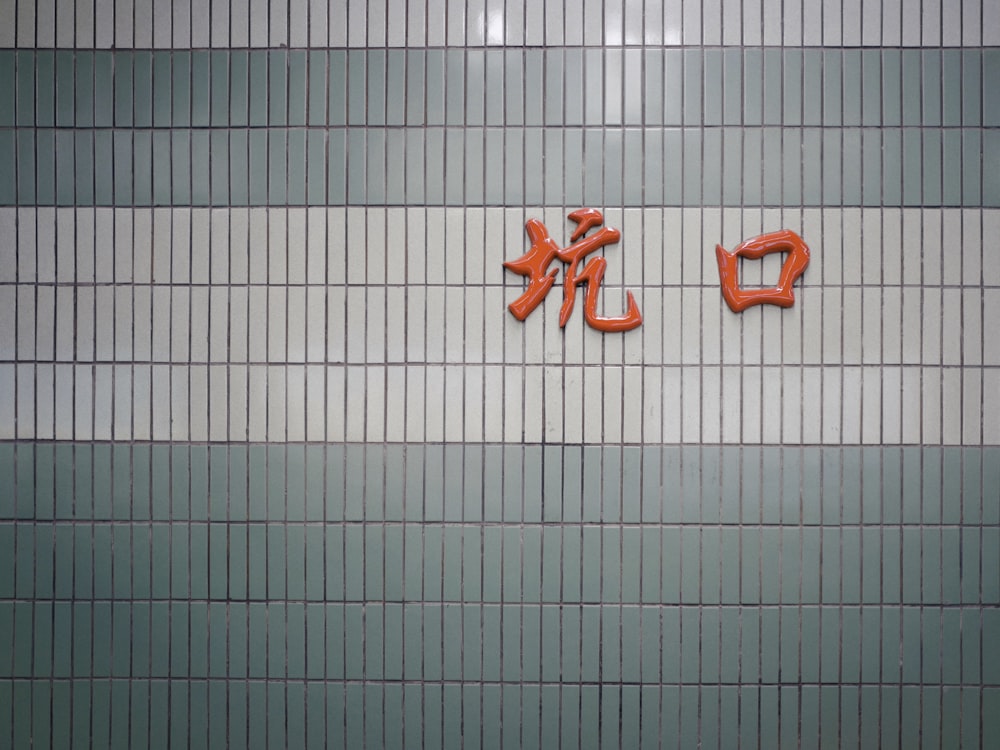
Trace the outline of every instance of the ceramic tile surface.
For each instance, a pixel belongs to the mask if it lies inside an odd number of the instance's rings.
[[[991,243],[1000,231],[1000,8],[997,0],[608,1],[298,0],[0,0],[0,608],[0,747],[991,748],[1000,746],[1000,422],[1000,255]],[[735,314],[723,299],[717,252],[783,229],[796,233],[811,253],[790,307],[756,306]],[[508,309],[529,283],[505,264],[529,252],[528,220],[541,222],[553,242],[556,285],[522,322]],[[591,208],[603,273],[596,296],[565,284],[574,228]],[[775,284],[782,257],[739,260],[743,288]],[[624,315],[633,298],[643,323],[625,332],[603,332],[599,320]]]

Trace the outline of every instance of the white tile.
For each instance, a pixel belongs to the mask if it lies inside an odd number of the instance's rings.
[[[381,442],[385,440],[385,367],[365,367],[365,439],[371,442]]]
[[[504,6],[504,23],[503,40],[507,45],[515,47],[525,45],[525,6],[528,0],[506,0]],[[592,13],[588,15],[587,11],[592,5],[589,0],[585,0],[585,16],[582,20],[584,24],[586,37],[600,39],[602,32],[599,12],[596,16]],[[428,19],[433,18],[429,13]]]
[[[228,398],[229,430],[228,439],[241,441],[249,439],[249,427],[248,423],[250,407],[249,402],[249,369],[245,366],[229,366],[229,391]]]
[[[12,48],[16,46],[15,41],[15,32],[17,28],[16,14],[17,4],[14,0],[0,0],[0,17],[8,20],[0,29],[0,48]]]
[[[76,326],[75,335],[76,341],[75,358],[85,362],[94,359],[94,287],[79,287],[76,294]],[[13,343],[13,330],[10,335]]]
[[[267,228],[267,282],[273,284],[287,284],[289,260],[288,256],[287,217],[287,211],[280,209],[269,209],[266,214]]]
[[[210,4],[211,24],[211,45],[217,48],[230,47],[230,0],[209,0]],[[245,13],[237,13],[236,16],[244,18],[237,24],[245,28]],[[238,46],[239,42],[234,38],[232,46]],[[246,38],[240,40],[246,46]]]
[[[113,291],[113,347],[112,356],[117,360],[129,360],[133,358],[133,346],[132,342],[133,330],[133,316],[132,312],[133,302],[131,291],[128,287],[116,287]]]
[[[882,368],[874,367],[863,367],[862,371],[861,414],[861,442],[865,444],[875,444],[882,441]]]
[[[329,441],[341,441],[346,439],[345,399],[346,391],[346,368],[339,366],[326,367],[326,432],[325,439]]]
[[[229,425],[229,377],[226,366],[215,365],[208,368],[208,441],[224,441],[228,439]]]
[[[623,367],[606,367],[601,370],[603,378],[604,422],[602,440],[620,443],[623,439],[623,432],[624,410],[623,406],[624,396]]]
[[[36,0],[35,7],[36,20],[34,24],[35,37],[37,46],[41,48],[48,48],[56,46],[56,36],[57,24],[55,0]]]
[[[190,22],[191,26],[191,36],[190,40],[192,48],[199,49],[211,46],[210,32],[211,26],[210,6],[211,0],[191,0]]]
[[[701,420],[701,373],[699,367],[681,367],[681,401],[680,408],[681,442],[696,442],[701,440],[700,424]]]
[[[921,369],[916,367],[900,367],[901,381],[899,398],[901,406],[901,442],[909,444],[921,443]]]
[[[55,288],[51,286],[41,286],[34,289],[35,298],[34,313],[34,330],[30,332],[34,339],[34,358],[41,360],[52,360],[56,341],[55,332]]]
[[[56,254],[55,213],[53,209],[39,207],[36,212],[37,226],[31,227],[23,227],[19,238],[21,242],[18,254],[18,277],[20,281],[30,281],[51,282],[55,280],[55,258]]]
[[[284,441],[288,439],[287,428],[288,392],[286,384],[286,368],[279,366],[269,366],[260,368],[265,373],[266,415],[265,433],[267,441]]]
[[[763,44],[766,46],[776,46],[782,44],[783,5],[780,0],[762,0],[763,14]]]
[[[171,289],[170,318],[171,360],[175,362],[186,362],[190,360],[190,289],[186,287],[174,287]],[[119,336],[118,331],[130,331],[130,317],[125,319],[122,312],[129,303],[128,299],[120,296],[116,298],[116,318],[119,322],[116,332],[116,352],[120,358],[124,353],[121,348],[128,345],[124,336]]]
[[[265,388],[265,375],[264,368],[248,366],[230,366],[230,393],[229,398],[230,440],[262,440],[264,435],[267,395]]]
[[[18,273],[18,211],[14,208],[0,208],[0,282],[8,282],[16,280]],[[28,212],[22,211],[22,216],[26,216]]]
[[[210,280],[212,284],[226,284],[229,280],[230,256],[228,218],[228,211],[224,209],[212,209],[208,217],[210,236],[208,241]]]
[[[58,277],[64,281],[92,282],[95,278],[95,244],[96,232],[94,211],[87,209],[67,209],[65,214],[59,213],[58,218],[59,227],[58,232],[59,239],[57,249]],[[9,249],[13,249],[12,241]]]
[[[938,289],[928,289],[924,291],[922,307],[923,315],[922,363],[927,364],[937,364],[942,362],[941,332],[942,320],[942,292]]]
[[[367,362],[384,362],[386,358],[386,291],[384,287],[368,287],[367,292],[365,333],[365,358]]]
[[[663,403],[662,422],[663,442],[668,443],[680,442],[682,438],[682,410],[683,396],[682,392],[683,380],[683,368],[677,367],[667,367],[662,370],[662,385]]]
[[[803,21],[802,44],[809,47],[821,46],[823,42],[823,11],[824,3],[820,0],[802,0],[802,17]],[[751,1],[747,5],[752,6],[755,4]]]
[[[942,368],[941,373],[942,429],[941,442],[947,445],[956,445],[961,443],[962,435],[962,370],[957,368]]]
[[[174,246],[172,234],[174,219],[169,209],[158,208],[151,211],[137,210],[132,217],[116,215],[116,251],[120,243],[124,255],[132,244],[135,269],[133,278],[137,281],[147,282],[151,280],[155,283],[168,283],[175,280],[182,283],[189,280],[189,264],[180,257],[181,242],[177,243],[177,269],[173,269],[174,253]],[[134,222],[134,231],[124,224],[131,217]],[[124,232],[130,232],[135,238],[136,246],[128,240],[128,235]],[[116,272],[119,259],[116,257]]]
[[[902,412],[903,406],[900,399],[902,384],[901,367],[883,367],[882,372],[882,443],[898,444],[903,441],[902,423]]]
[[[884,47],[897,47],[901,45],[902,33],[901,0],[881,0],[881,24],[882,30],[880,42]],[[866,4],[872,0],[865,0]]]
[[[325,413],[327,409],[325,394],[326,381],[325,370],[323,366],[313,365],[305,367],[303,376],[304,402],[303,406],[304,412],[304,440],[311,441],[324,441],[326,424]]]
[[[984,401],[982,385],[983,373],[982,369],[966,369],[962,371],[962,402],[963,406],[962,423],[962,437],[961,442],[966,445],[982,445]]]
[[[702,28],[701,7],[700,3],[687,2],[681,4],[682,43],[686,45],[697,45],[702,43]]]
[[[425,439],[432,442],[439,442],[445,440],[446,436],[445,427],[445,412],[446,396],[445,369],[443,365],[433,365],[427,367],[425,371],[425,404],[424,421]]]
[[[306,209],[298,208],[288,208],[285,214],[287,237],[280,239],[281,245],[285,247],[287,260],[287,283],[294,284],[304,284],[307,280],[307,266],[312,260],[311,256],[312,252],[310,241],[316,238],[307,233]]]
[[[816,419],[820,421],[820,441],[825,444],[837,444],[842,442],[843,438],[842,434],[843,422],[841,417],[844,404],[842,398],[844,391],[844,369],[827,367],[820,370],[821,387],[822,391],[821,399],[814,410]]]
[[[483,407],[483,441],[488,442],[501,442],[504,437],[504,424],[505,406],[503,385],[504,381],[504,368],[495,366],[484,367],[483,392],[489,394],[489,398],[484,400]]]
[[[980,46],[983,42],[984,29],[981,21],[983,10],[982,0],[967,0],[961,4],[962,10],[962,45],[974,47]],[[987,27],[992,31],[1000,22],[1000,4],[993,0],[986,0],[986,6],[992,10],[992,16],[989,20],[993,23],[993,27]]]
[[[131,326],[133,345],[132,357],[136,360],[145,361],[151,360],[153,348],[152,335],[153,328],[152,317],[152,287],[133,287],[131,291],[132,295]],[[125,294],[129,290],[122,290]]]
[[[444,440],[448,442],[461,442],[464,438],[464,421],[465,401],[466,397],[463,391],[465,378],[462,366],[453,365],[443,367],[444,387],[444,393],[442,415]]]
[[[94,313],[94,328],[95,334],[94,355],[97,360],[109,360],[114,358],[114,298],[115,290],[110,287],[99,287],[95,290]],[[19,298],[19,310],[23,313],[27,310]]]
[[[639,370],[641,378],[642,398],[641,441],[647,443],[659,443],[663,441],[663,417],[664,411],[663,368],[649,367],[644,367]]]
[[[65,361],[74,359],[74,340],[76,331],[74,289],[70,287],[55,287],[55,316],[54,327],[52,335],[55,340],[54,355],[55,359]]]
[[[34,369],[34,405],[35,427],[33,436],[44,440],[54,438],[54,403],[55,399],[54,386],[54,366],[50,364],[37,364]]]
[[[962,280],[963,285],[977,285],[984,278],[983,273],[982,216],[982,212],[978,210],[967,210],[961,210],[961,214]],[[999,275],[992,278],[1000,278]]]
[[[994,332],[995,321],[1000,320],[1000,289],[983,289],[983,298],[981,315],[985,330],[981,338],[982,356],[982,364],[989,366],[1000,365],[1000,338]]]
[[[1000,444],[1000,370],[994,369],[984,369],[983,374],[983,402],[982,407],[983,445],[995,445]]]
[[[961,293],[962,299],[961,350],[962,364],[966,366],[983,364],[983,360],[985,340],[983,321],[1000,321],[1000,317],[983,315],[986,298],[987,290],[971,289],[963,289]]]
[[[236,362],[244,362],[248,360],[250,343],[249,290],[245,287],[234,287],[229,290],[228,340],[229,344],[229,361]],[[253,328],[255,339],[260,329]]]
[[[267,345],[268,317],[267,313],[268,291],[265,287],[250,287],[247,291],[247,304],[246,313],[248,340],[247,356],[250,361],[260,362],[266,360],[268,354]],[[243,310],[234,304],[231,319],[237,318]]]
[[[74,425],[74,432],[72,437],[78,440],[92,440],[92,406],[93,380],[92,371],[90,365],[77,365],[72,368],[72,377],[75,384],[72,403],[68,406]],[[8,394],[9,414],[9,429],[5,434],[4,429],[0,426],[0,437],[13,437],[13,408],[15,391],[13,379],[14,367],[9,366],[10,380],[5,383],[3,375],[4,367],[0,365],[0,425],[8,422],[4,406],[4,393]]]
[[[172,42],[171,46],[178,48],[190,48],[192,45],[191,10],[191,0],[183,1],[173,0],[171,4],[173,14],[172,19],[173,29]]]
[[[14,421],[15,431],[15,438],[32,438],[36,435],[35,420],[35,364],[20,364],[16,366],[15,377],[16,403],[15,407],[16,417]]]
[[[684,4],[682,0],[666,0],[663,4],[663,44],[670,46],[680,45],[682,42],[683,22],[682,9]]]
[[[168,239],[171,245],[170,258],[170,280],[174,283],[186,284],[193,281],[200,282],[208,281],[208,270],[205,264],[206,246],[208,241],[207,234],[207,227],[194,227],[194,217],[190,209],[169,210],[171,229]],[[195,276],[192,265],[200,271],[200,276]]]
[[[463,433],[463,440],[467,442],[482,442],[484,438],[484,410],[489,407],[485,404],[486,394],[483,387],[484,368],[480,366],[469,366],[459,370],[464,378]]]
[[[15,415],[17,399],[17,391],[15,384],[16,365],[10,364],[0,364],[0,439],[12,439],[16,437],[15,427],[17,423]]]
[[[152,11],[149,21],[151,25],[152,48],[169,49],[172,45],[172,7],[175,0],[152,0]],[[138,23],[138,10],[137,13],[137,31],[140,27]]]
[[[902,361],[902,328],[903,324],[902,311],[902,291],[900,287],[885,287],[882,292],[882,362],[897,364]]]
[[[314,290],[290,289],[287,300],[288,349],[287,353],[288,361],[293,362],[305,362],[311,352],[321,352],[323,347],[323,328],[315,329],[312,325],[317,319],[321,325],[324,316],[321,308],[314,317],[311,310],[307,313],[307,299]],[[318,346],[313,344],[312,338],[316,338]]]
[[[312,286],[305,289],[304,302],[304,315],[305,357],[308,362],[323,362],[326,357],[328,331],[326,326],[327,304],[327,294],[325,288]]]
[[[802,43],[802,11],[801,0],[794,0],[783,4],[783,38],[782,43],[786,46],[800,46]]]
[[[585,367],[583,371],[583,395],[584,411],[581,417],[583,431],[582,438],[584,443],[597,443],[602,441],[606,433],[602,428],[602,413],[604,405],[604,389],[603,368]]]
[[[249,27],[249,46],[254,47],[267,47],[269,34],[268,23],[268,0],[250,0],[248,17]]]
[[[13,321],[16,315],[17,290],[14,286],[0,285],[0,320]],[[0,360],[10,360],[16,357],[16,331],[13,325],[0,326]]]
[[[523,388],[525,367],[508,366],[503,368],[504,372],[502,389],[504,405],[503,414],[504,421],[503,438],[505,442],[519,442],[523,440],[524,410]]]
[[[962,293],[960,289],[946,288],[942,292],[941,328],[943,332],[942,339],[942,363],[946,365],[954,365],[961,364],[962,360],[961,349],[962,337],[954,333],[962,330]]]
[[[743,43],[744,30],[746,25],[743,15],[743,0],[722,0],[721,4],[709,3],[713,6],[719,8],[718,22],[721,29],[721,44],[729,46],[735,46]]]
[[[820,418],[824,405],[821,384],[821,369],[816,367],[787,368],[782,368],[783,382],[782,404],[785,412],[782,428],[782,439],[787,443],[817,443],[821,441]],[[840,419],[835,417],[838,428]]]
[[[760,402],[761,390],[761,371],[759,367],[722,367],[721,372],[721,396],[719,406],[719,412],[721,419],[721,443],[737,443],[746,440],[754,441],[759,439],[761,406]],[[708,420],[715,421],[715,414],[709,413]]]
[[[57,365],[55,369],[55,440],[71,440],[75,438],[75,430],[74,423],[75,411],[74,407],[75,369],[73,365]],[[134,388],[136,403],[141,403],[140,399],[141,393]],[[4,409],[0,405],[0,415]],[[148,404],[148,394],[145,400]]]
[[[16,44],[20,47],[32,47],[36,45],[35,38],[35,5],[32,3],[17,2],[16,39]]]
[[[425,17],[426,9],[425,3],[421,3],[405,2],[407,45],[413,47],[423,46],[426,41],[426,21]],[[331,33],[333,30],[333,21],[331,18]],[[392,0],[395,4],[398,0]]]
[[[920,6],[922,11],[921,26],[921,44],[924,46],[936,46],[942,44],[942,29],[941,25],[942,21],[941,0],[922,0]]]
[[[939,444],[942,439],[942,402],[941,391],[942,369],[934,367],[923,367],[922,372],[922,442],[929,444]]]
[[[190,399],[187,366],[176,366],[171,368],[169,380],[169,407],[167,411],[170,426],[169,433],[169,440],[184,441],[191,439],[189,420]],[[157,421],[154,415],[154,422]]]
[[[153,440],[151,420],[152,398],[152,368],[147,365],[140,365],[129,368],[118,368],[122,370],[130,370],[132,390],[132,410],[131,439],[136,440]]]
[[[880,317],[883,301],[883,291],[879,288],[866,287],[862,289],[860,316],[862,321],[861,328],[861,358],[863,363],[874,364],[882,362],[882,335]]]
[[[290,366],[284,369],[285,387],[287,396],[286,419],[286,434],[285,439],[289,441],[306,441],[306,433],[307,414],[305,368],[301,366]]]
[[[151,288],[151,358],[156,361],[166,361],[170,359],[172,342],[170,330],[171,314],[171,287],[160,286]],[[111,290],[97,289],[97,320],[96,327],[98,342],[96,358],[101,359],[106,358],[102,350],[106,347],[103,343],[104,339],[110,342],[110,334],[105,332],[111,325],[107,322],[102,322],[102,316],[111,316]],[[102,298],[106,296],[109,301],[105,303]],[[106,308],[107,312],[101,312]]]
[[[942,210],[940,214],[941,236],[937,238],[941,245],[942,264],[941,279],[945,284],[953,285],[962,284],[962,272],[963,260],[967,252],[971,252],[969,248],[965,247],[963,242],[960,249],[954,247],[956,240],[960,243],[964,239],[962,233],[962,216],[960,211],[950,210]],[[957,249],[960,254],[959,258],[954,257]]]
[[[268,22],[268,46],[272,48],[285,47],[289,46],[288,12],[288,0],[268,0],[269,17]],[[298,5],[299,1],[293,4]]]
[[[203,365],[194,365],[188,368],[189,388],[189,401],[188,406],[190,417],[188,439],[198,441],[207,441],[209,437],[208,427],[209,399],[208,367]]]
[[[632,443],[640,443],[643,438],[643,422],[645,411],[643,400],[642,377],[643,368],[632,366],[622,368],[622,441]]]
[[[582,387],[582,369],[578,367],[566,367],[554,366],[544,368],[545,388],[545,397],[543,403],[545,440],[549,442],[580,441],[582,437],[583,402]]]
[[[286,333],[288,329],[287,324],[287,289],[273,286],[267,288],[266,307],[264,311],[266,318],[266,327],[258,330],[262,332],[266,330],[267,347],[266,352],[267,360],[274,363],[285,361],[287,356]]]

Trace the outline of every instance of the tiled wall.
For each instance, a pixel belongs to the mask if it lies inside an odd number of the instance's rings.
[[[1000,251],[1000,3],[783,1],[306,2],[0,0],[0,418],[0,747],[895,747],[1000,747],[1000,494]],[[560,287],[522,323],[506,310],[525,285],[501,264],[526,252],[525,220],[542,218],[558,244],[569,243],[571,210],[596,207],[622,237],[607,248],[600,312],[618,315],[631,291],[645,318],[638,330],[607,335],[587,326],[581,307],[559,328]],[[813,253],[792,305],[731,313],[721,296],[714,249],[782,228],[799,232]],[[781,261],[745,265],[746,284],[770,283]]]

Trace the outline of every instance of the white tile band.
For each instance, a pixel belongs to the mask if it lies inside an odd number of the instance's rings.
[[[1000,41],[1000,2],[996,0],[963,0],[957,13],[941,0],[799,0],[715,0],[711,2],[616,0],[600,3],[589,0],[565,0],[560,3],[534,3],[523,0],[436,0],[369,3],[365,0],[331,3],[314,0],[253,0],[232,11],[229,0],[0,0],[0,47],[77,48],[328,47],[420,47],[506,45],[658,45],[953,46],[997,45]]]
[[[569,233],[564,209],[0,209],[0,316],[13,323],[0,331],[0,438],[266,441],[666,442],[994,444],[1000,442],[1000,346],[987,324],[1000,318],[1000,255],[984,251],[982,239],[1000,233],[1000,211],[972,209],[897,210],[859,209],[789,210],[641,209],[604,212],[623,233],[620,243],[605,248],[608,268],[601,292],[607,315],[623,309],[624,290],[633,291],[646,320],[635,332],[607,335],[587,327],[579,301],[565,328],[559,329],[560,286],[522,323],[505,309],[523,290],[523,280],[501,266],[528,249],[522,223],[528,215],[544,219],[558,242]],[[713,248],[780,228],[795,229],[814,252],[791,309],[756,308],[734,315],[722,302]],[[778,259],[743,270],[746,284],[763,284],[777,274]]]

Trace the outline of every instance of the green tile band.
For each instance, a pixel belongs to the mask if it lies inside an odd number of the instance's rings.
[[[833,734],[851,745],[920,743],[914,726],[958,747],[969,730],[989,748],[1000,734],[1000,610],[1000,454],[996,448],[487,445],[260,445],[23,443],[0,446],[0,592],[0,673],[0,736],[64,745],[69,727],[107,746],[142,745],[168,721],[177,742],[251,745],[244,732],[283,741],[301,731],[315,745],[420,744],[432,725],[434,746],[457,746],[494,714],[507,716],[518,745],[524,715],[545,748],[603,730],[609,743],[638,747],[639,738],[720,736],[713,746]],[[625,716],[605,731],[590,716]],[[436,710],[463,718],[445,723]]]
[[[0,51],[0,167],[17,177],[0,187],[0,205],[489,205],[547,203],[615,205],[1000,206],[1000,110],[999,96],[985,82],[1000,75],[998,50],[644,49],[611,50],[552,48],[544,50],[295,50],[134,52]]]
[[[0,50],[0,126],[48,127],[431,126],[670,126],[693,125],[896,127],[901,126],[1000,127],[1000,97],[988,83],[1000,75],[1000,50],[914,49],[727,48],[723,49],[589,49],[552,47],[544,49],[101,51]]]
[[[459,128],[443,127],[399,128],[353,126],[328,128],[0,129],[0,167],[17,178],[0,184],[0,205],[115,206],[489,205],[551,204],[649,206],[837,206],[1000,207],[1000,173],[988,166],[1000,163],[1000,130],[972,128],[820,128],[746,127],[692,128]]]

